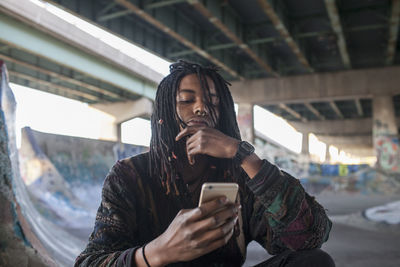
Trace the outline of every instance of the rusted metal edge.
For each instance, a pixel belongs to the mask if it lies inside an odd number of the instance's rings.
[[[294,40],[285,26],[273,8],[267,1],[268,0],[258,0],[258,2],[264,12],[269,18],[275,27],[275,28],[286,42],[301,64],[310,72],[314,72],[314,70],[310,65],[308,61],[301,51],[298,45]]]
[[[398,33],[400,18],[400,0],[392,0],[391,15],[389,22],[389,35],[387,51],[386,58],[386,62],[385,60],[386,65],[392,65],[395,57],[397,41]]]
[[[339,49],[343,64],[345,68],[350,69],[351,67],[351,63],[347,48],[346,43],[341,24],[339,15],[335,1],[336,0],[324,0],[326,8],[332,27],[332,28],[337,36],[337,44]]]
[[[135,14],[147,22],[170,36],[189,48],[193,50],[198,54],[203,57],[220,67],[234,77],[241,79],[239,80],[244,80],[244,77],[242,76],[219,60],[213,57],[208,53],[204,50],[194,44],[193,43],[160,22],[132,3],[128,1],[124,0],[114,0],[119,4],[125,8],[132,11]]]
[[[270,65],[263,60],[246,44],[234,33],[224,24],[222,23],[220,19],[213,15],[200,1],[192,0],[188,0],[188,3],[192,5],[197,11],[205,17],[217,28],[222,32],[230,39],[249,56],[268,73],[273,75],[275,77],[279,77],[278,73],[275,72]]]

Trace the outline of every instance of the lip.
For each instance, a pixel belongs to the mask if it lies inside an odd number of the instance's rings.
[[[187,125],[190,126],[209,126],[208,122],[207,121],[202,119],[199,119],[195,118],[197,119],[192,119],[187,122]]]

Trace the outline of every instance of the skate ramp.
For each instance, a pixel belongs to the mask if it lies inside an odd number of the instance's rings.
[[[7,197],[11,201],[14,194],[14,216],[21,215],[10,222],[14,231],[14,235],[19,236],[26,248],[36,250],[35,254],[39,254],[41,260],[27,262],[25,266],[72,266],[75,258],[84,248],[94,224],[95,215],[101,199],[101,190],[104,178],[116,160],[125,157],[144,152],[146,148],[131,145],[37,132],[25,127],[22,131],[21,149],[18,153],[16,146],[14,125],[16,103],[9,85],[3,77],[1,89],[1,114],[4,114],[4,122],[1,129],[8,136],[8,141],[6,153],[10,160],[9,180],[1,180],[1,194]],[[4,251],[14,259],[15,249],[10,246],[9,250]],[[19,258],[27,258],[24,250]],[[3,266],[18,266],[9,262]],[[7,191],[7,184],[12,190]],[[2,226],[7,225],[1,220]],[[2,167],[2,173],[6,169]]]
[[[0,62],[1,72],[0,97],[0,175],[0,239],[2,243],[0,253],[0,266],[56,266],[56,263],[49,254],[43,244],[46,243],[46,236],[47,231],[52,231],[51,226],[47,222],[37,211],[33,204],[31,203],[27,189],[20,175],[18,153],[16,145],[15,130],[15,115],[16,105],[14,97],[8,83],[8,79],[6,65]]]
[[[96,212],[101,200],[101,191],[104,179],[112,165],[119,159],[130,155],[134,155],[146,151],[145,147],[67,136],[39,132],[26,127],[22,129],[21,139],[20,160],[21,177],[28,194],[32,207],[37,213],[37,217],[30,217],[30,222],[40,228],[38,232],[43,239],[45,245],[56,261],[63,265],[70,266],[75,258],[84,248],[94,224]],[[45,231],[51,226],[51,231]]]

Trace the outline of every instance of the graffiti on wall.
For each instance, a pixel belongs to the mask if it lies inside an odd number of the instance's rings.
[[[391,172],[400,172],[400,163],[399,144],[399,140],[397,137],[389,136],[385,136],[381,136],[375,137],[375,147],[377,155],[377,167],[383,170]]]

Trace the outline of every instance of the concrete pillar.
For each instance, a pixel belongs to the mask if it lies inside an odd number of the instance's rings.
[[[396,121],[393,100],[391,95],[383,95],[381,96],[375,96],[373,99],[373,141],[375,153],[377,157],[377,167],[385,171],[394,172],[400,172],[399,140],[398,138]]]
[[[254,143],[254,123],[253,104],[247,103],[240,103],[238,107],[238,114],[237,119],[242,139],[251,143]]]
[[[121,141],[121,124],[126,121],[127,121],[136,117],[150,117],[152,113],[153,109],[153,105],[152,101],[144,97],[140,99],[135,101],[129,101],[114,103],[109,103],[103,104],[103,103],[91,105],[92,107],[102,111],[111,115],[115,118],[115,121],[111,127],[114,128],[110,130],[114,133],[115,141]]]
[[[116,135],[117,142],[120,142],[121,144],[122,140],[122,127],[121,129],[122,123],[115,123],[114,126],[115,131]]]
[[[326,151],[325,162],[328,164],[330,164],[331,160],[331,157],[329,151],[329,146],[330,146],[327,142],[326,145]]]
[[[307,155],[308,157],[309,153],[309,133],[307,132],[301,132],[302,134],[302,147],[301,152],[303,155]]]
[[[393,136],[397,136],[397,129],[396,120],[393,101],[392,96],[386,95],[381,96],[374,96],[373,101],[372,99],[373,105],[373,136],[388,135]]]

